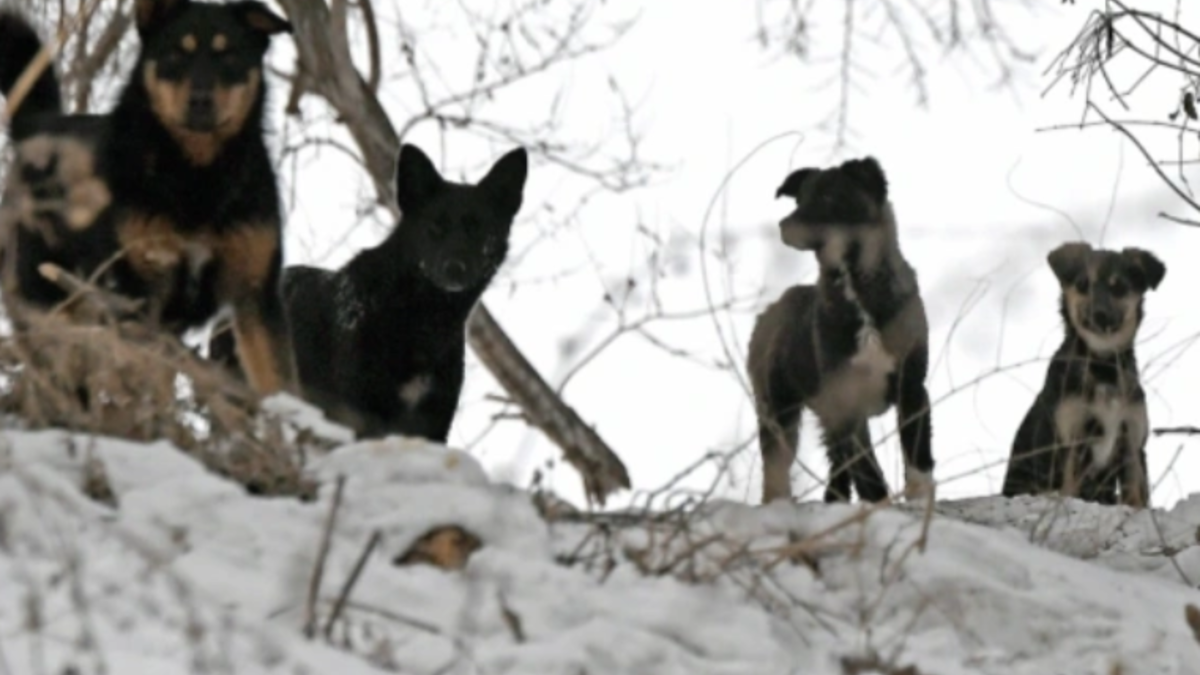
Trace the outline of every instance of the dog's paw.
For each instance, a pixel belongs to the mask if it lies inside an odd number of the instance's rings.
[[[904,496],[907,501],[920,501],[930,497],[936,500],[936,484],[931,474],[908,466],[905,471],[905,481]]]

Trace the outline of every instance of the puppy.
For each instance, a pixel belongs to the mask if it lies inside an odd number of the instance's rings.
[[[877,503],[890,492],[872,448],[868,420],[896,406],[906,471],[906,492],[913,495],[932,491],[931,416],[925,382],[928,360],[928,327],[915,273],[901,254],[885,174],[876,159],[867,156],[828,169],[804,168],[790,174],[775,195],[794,198],[797,208],[780,222],[782,241],[790,247],[815,253],[820,267],[818,284],[794,286],[758,317],[749,344],[748,371],[755,398],[764,476],[763,503],[791,496],[790,469],[795,459],[802,408],[813,410],[822,426],[831,472],[824,497],[826,502],[850,500],[852,485],[860,499]]]
[[[1145,452],[1149,422],[1134,351],[1134,342],[1143,318],[1143,296],[1163,281],[1167,267],[1150,252],[1130,247],[1119,252],[1093,248],[1084,242],[1062,244],[1048,255],[1047,262],[1061,285],[1060,307],[1066,335],[1050,362],[1043,387],[1024,418],[1014,440],[1002,492],[1006,496],[1052,492],[1105,504],[1116,504],[1119,485],[1121,503],[1142,509],[1150,504]]]
[[[420,148],[405,144],[399,153],[395,188],[403,218],[383,243],[361,252],[337,272],[306,266],[288,267],[284,277],[284,290],[304,395],[336,420],[352,427],[361,438],[399,434],[446,442],[456,412],[464,374],[467,319],[507,255],[510,230],[521,205],[528,168],[527,152],[520,147],[502,156],[476,185],[447,182]],[[235,359],[227,332],[210,340],[210,358],[231,364]]]

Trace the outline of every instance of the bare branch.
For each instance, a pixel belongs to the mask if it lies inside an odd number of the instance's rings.
[[[1082,119],[1078,124],[1047,127],[1051,130],[1105,126],[1118,132],[1132,143],[1161,180],[1194,211],[1200,212],[1200,201],[1194,198],[1183,169],[1197,152],[1193,123],[1200,121],[1196,108],[1196,100],[1200,90],[1200,37],[1196,32],[1183,27],[1178,20],[1132,8],[1122,0],[1109,0],[1102,9],[1091,12],[1078,33],[1052,62],[1047,72],[1053,76],[1047,91],[1063,82],[1069,82],[1071,95],[1082,87],[1086,93]],[[1179,94],[1173,112],[1168,113],[1166,121],[1133,115],[1116,120],[1101,108],[1101,96],[1114,100],[1129,114],[1136,103],[1130,98],[1153,76],[1172,78],[1177,84]],[[1160,158],[1151,150],[1154,132],[1174,132],[1174,158]],[[1139,73],[1128,86],[1124,86],[1112,76],[1118,62],[1127,71],[1136,68]],[[1187,226],[1200,226],[1200,220],[1159,212],[1159,217]],[[1163,170],[1164,166],[1177,166],[1178,174],[1174,180]],[[1102,122],[1088,122],[1088,113],[1095,113]],[[1161,110],[1162,101],[1150,98],[1150,104]]]
[[[373,7],[372,0],[359,0],[358,7],[362,13],[368,41],[369,59],[369,68],[367,82],[371,92],[377,94],[379,88],[381,73],[379,38],[378,26]]]
[[[391,182],[399,140],[381,104],[371,92],[354,66],[346,39],[344,11],[340,27],[335,25],[334,14],[323,0],[279,0],[293,26],[293,36],[299,58],[297,80],[304,82],[304,89],[325,98],[338,112],[362,153],[364,162],[374,183],[379,203],[394,211],[395,194]],[[334,0],[334,8],[344,5],[344,0]]]
[[[834,153],[850,147],[854,133],[852,118],[853,94],[866,91],[865,81],[876,77],[865,67],[873,46],[887,48],[886,40],[897,40],[903,59],[898,69],[905,72],[921,108],[930,104],[927,61],[938,59],[955,50],[972,57],[981,48],[986,56],[975,61],[995,75],[996,86],[1011,86],[1017,74],[1017,66],[1031,63],[1036,56],[1018,45],[994,14],[992,0],[977,0],[968,4],[955,0],[924,2],[917,0],[828,1],[758,0],[759,20],[758,40],[763,47],[797,58],[813,68],[836,68],[837,73],[814,87],[836,83],[839,93],[831,110],[820,126],[832,135]],[[879,63],[886,63],[892,56],[889,51]],[[1026,4],[1024,8],[1032,13],[1036,7]]]
[[[64,78],[64,84],[76,83],[77,87],[75,92],[74,111],[81,113],[89,111],[93,87],[93,83],[98,73],[112,57],[132,23],[132,13],[127,11],[117,11],[109,20],[104,29],[85,55],[81,54],[74,62],[71,69]]]
[[[1190,426],[1185,426],[1183,427],[1170,427],[1153,429],[1152,433],[1157,436],[1166,435],[1178,435],[1191,436],[1200,435],[1200,427]]]
[[[475,352],[501,383],[512,399],[520,405],[528,422],[541,430],[563,450],[565,457],[579,472],[583,478],[585,491],[590,501],[603,505],[608,494],[631,486],[628,474],[623,464],[596,432],[580,418],[536,372],[503,331],[484,305],[480,304],[476,308],[468,325],[468,334]]]

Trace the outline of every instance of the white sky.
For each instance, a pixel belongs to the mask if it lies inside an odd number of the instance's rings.
[[[1133,148],[1108,129],[1035,133],[1037,126],[1078,120],[1083,102],[1058,90],[1042,100],[1042,69],[1081,25],[1091,3],[1046,11],[1035,21],[1019,19],[1008,24],[1030,49],[1043,49],[1019,93],[989,91],[989,77],[974,68],[932,64],[930,78],[931,108],[919,111],[904,78],[890,73],[901,52],[871,62],[880,77],[852,100],[853,125],[859,137],[851,155],[873,153],[888,172],[904,253],[917,270],[930,317],[933,367],[929,380],[934,409],[934,447],[940,498],[997,493],[1013,433],[1044,377],[1045,362],[1061,339],[1056,283],[1044,259],[1049,249],[1078,235],[1065,219],[1014,194],[1069,214],[1093,244],[1146,247],[1163,259],[1169,270],[1161,289],[1148,295],[1140,352],[1153,427],[1200,423],[1200,356],[1188,348],[1200,328],[1193,257],[1200,248],[1200,231],[1155,218],[1162,208],[1186,216],[1185,206],[1160,183]],[[666,311],[692,310],[706,303],[697,243],[705,213],[730,168],[763,142],[786,132],[803,132],[766,145],[737,172],[706,226],[710,252],[723,229],[753,238],[734,252],[732,268],[706,258],[717,302],[728,298],[727,273],[740,296],[766,288],[769,301],[787,285],[816,279],[811,257],[782,247],[775,225],[791,205],[771,198],[785,174],[799,166],[830,164],[829,139],[814,126],[833,106],[836,90],[810,87],[831,72],[763,51],[752,38],[757,30],[755,3],[656,0],[639,4],[641,20],[615,48],[546,76],[541,87],[502,92],[494,106],[501,116],[542,115],[549,91],[566,85],[566,132],[594,136],[611,124],[610,108],[598,105],[610,74],[637,103],[644,155],[676,167],[663,182],[631,194],[599,197],[504,272],[484,300],[533,364],[556,385],[571,364],[561,359],[561,339],[601,316],[592,344],[617,326],[614,313],[599,308],[600,298],[629,273],[643,274],[651,246],[635,231],[639,223],[676,243],[676,264],[658,286]],[[709,451],[728,450],[754,433],[753,410],[738,378],[673,357],[627,333],[571,381],[565,396],[623,458],[638,491],[654,490]],[[328,153],[302,171],[289,236],[288,261],[339,265],[359,247],[377,242],[384,232],[361,227],[345,239],[355,203],[369,188],[351,165]],[[504,421],[471,448],[497,476],[522,484],[558,449],[519,421]],[[1200,439],[1152,438],[1148,451],[1157,505],[1166,505],[1200,487]],[[450,443],[463,446],[482,433],[498,406],[482,397],[500,389],[471,356],[468,382]],[[428,128],[409,137],[445,167],[466,167],[472,181],[506,148],[451,138],[444,149]],[[713,361],[723,358],[713,320],[649,323],[655,336]],[[720,489],[724,496],[757,502],[760,488],[757,442],[751,442]],[[561,203],[560,175],[535,161],[527,189],[524,216]],[[720,315],[740,369],[753,314]],[[1174,106],[1173,81],[1165,80],[1133,112],[1162,119]],[[564,464],[551,472],[549,482],[561,495],[581,505],[580,481]],[[800,458],[822,477],[828,469],[808,418]],[[902,466],[894,437],[878,450],[893,489],[901,488]],[[514,231],[514,252],[542,235],[526,221]],[[695,473],[680,485],[703,491],[715,475],[711,469]],[[397,127],[406,119],[403,98],[385,96]],[[874,425],[875,439],[895,425],[891,412]],[[797,470],[794,484],[800,493],[814,484]],[[1010,365],[1039,357],[1044,360],[1018,369]],[[322,257],[332,241],[349,243]],[[437,53],[453,54],[452,42]]]

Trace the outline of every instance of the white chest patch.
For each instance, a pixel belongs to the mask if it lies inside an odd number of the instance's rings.
[[[851,369],[886,391],[887,376],[894,372],[896,365],[895,359],[884,347],[883,340],[873,318],[858,300],[857,294],[850,281],[849,271],[843,269],[844,283],[843,291],[846,299],[856,306],[862,325],[857,333],[857,351],[850,361]]]
[[[399,387],[398,394],[401,401],[410,409],[415,408],[426,396],[432,388],[432,381],[431,376],[427,375],[418,375],[410,379]]]
[[[1112,458],[1127,417],[1127,407],[1116,389],[1108,385],[1101,385],[1097,389],[1094,397],[1087,410],[1088,414],[1097,421],[1101,428],[1101,437],[1090,444],[1093,466],[1106,466]]]
[[[896,359],[886,348],[883,338],[873,319],[858,301],[857,295],[849,283],[849,274],[842,279],[844,296],[857,310],[862,324],[855,337],[855,351],[848,361],[826,376],[817,395],[809,401],[809,405],[827,427],[835,426],[850,420],[873,417],[886,411],[890,405],[887,397],[889,377],[896,369]]]
[[[853,371],[873,382],[878,382],[882,388],[886,389],[887,376],[894,372],[896,364],[895,358],[885,349],[881,334],[872,326],[864,326],[858,333],[858,348],[855,354],[850,360],[850,364]]]
[[[184,245],[183,252],[187,263],[189,275],[194,278],[198,278],[204,266],[213,261],[213,251],[211,247],[204,244],[193,242],[189,242]]]

